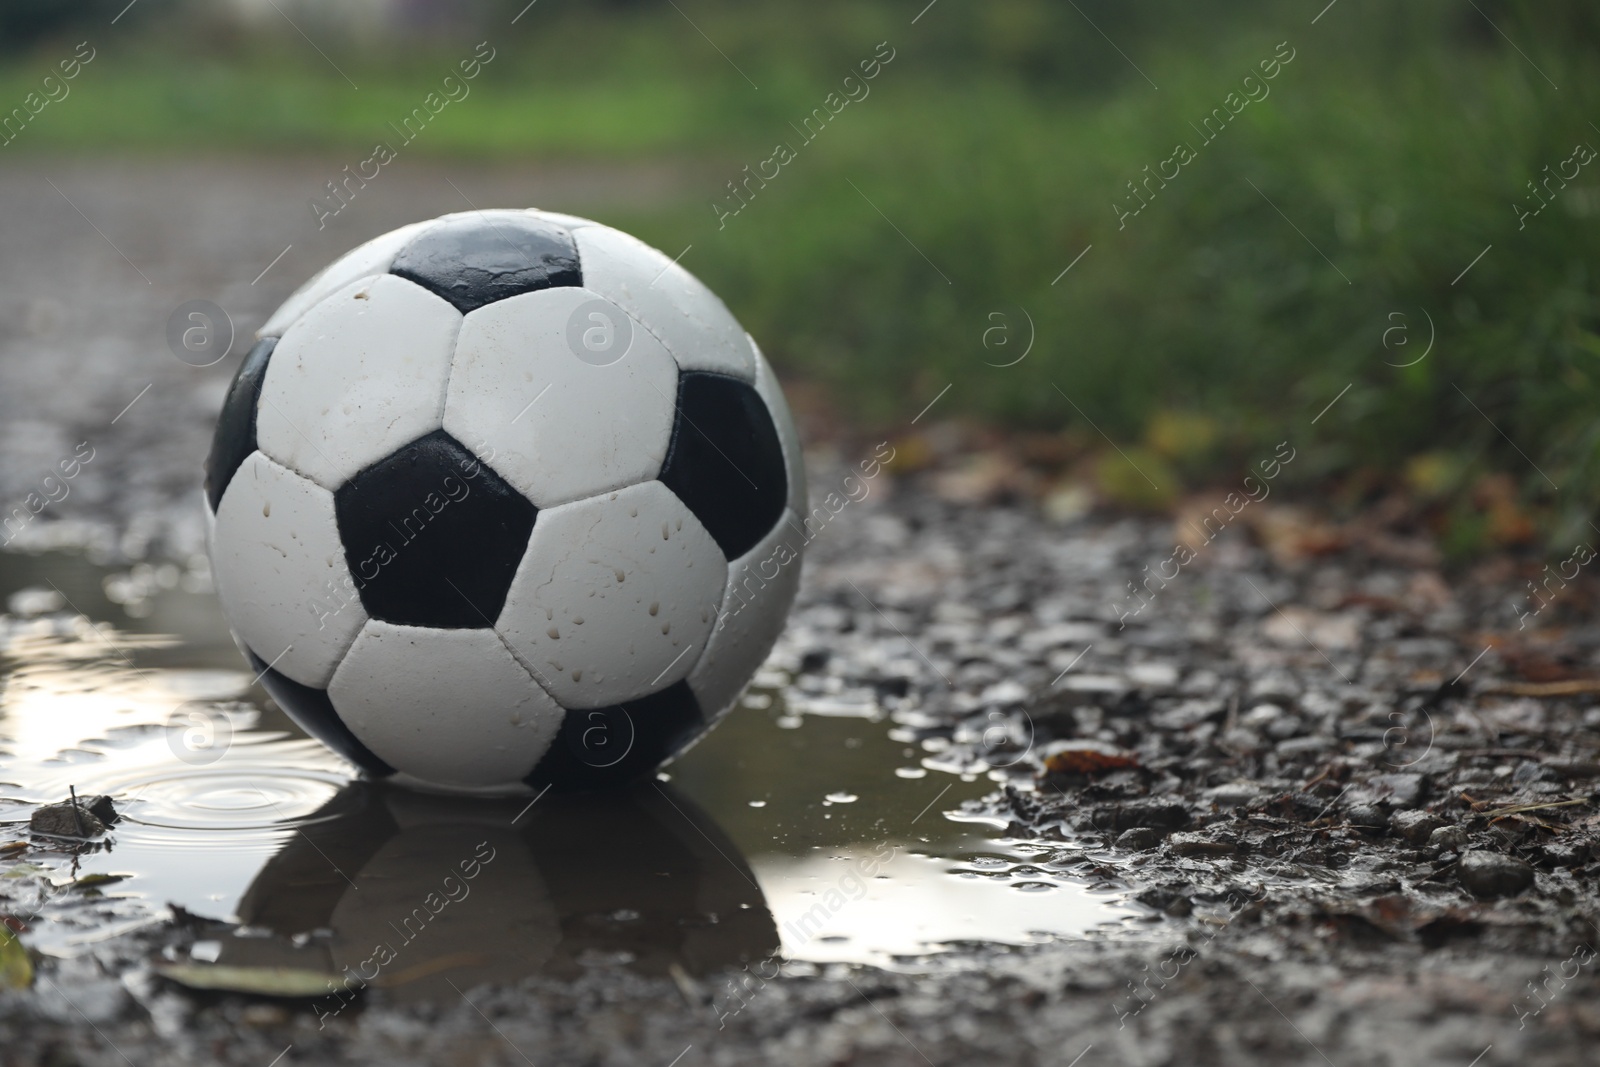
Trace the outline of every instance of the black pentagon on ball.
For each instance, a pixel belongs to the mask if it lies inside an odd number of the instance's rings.
[[[536,790],[552,787],[561,792],[608,788],[640,780],[689,744],[705,725],[702,710],[686,681],[681,681],[654,694],[619,705],[599,709],[567,710],[561,728],[543,757],[525,781]]]
[[[366,747],[340,718],[326,690],[308,686],[296,682],[272,668],[253,651],[248,651],[249,660],[261,683],[276,703],[308,734],[348,761],[354,764],[370,775],[380,777],[393,774],[394,770]]]
[[[770,531],[782,515],[788,493],[787,476],[780,438],[767,406],[751,384],[726,375],[694,371],[680,375],[675,422],[667,455],[659,478],[689,507],[730,561],[742,556]]]
[[[451,217],[423,231],[398,253],[389,271],[414,282],[452,303],[463,315],[482,306],[520,294],[547,288],[582,285],[579,252],[570,231],[538,218],[498,212],[492,215],[476,214]]]
[[[537,508],[469,450],[441,429],[424,436],[356,474],[335,492],[335,514],[347,562],[368,615],[390,623],[443,628],[490,628],[499,613],[534,526]]]
[[[256,412],[267,367],[277,342],[277,338],[263,338],[253,347],[242,362],[228,390],[214,433],[211,451],[205,464],[205,494],[214,515],[233,475],[256,448]]]

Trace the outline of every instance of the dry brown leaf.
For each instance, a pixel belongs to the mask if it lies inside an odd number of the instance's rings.
[[[1136,755],[1098,742],[1076,742],[1067,747],[1059,749],[1045,756],[1043,761],[1045,772],[1052,774],[1070,774],[1092,776],[1116,770],[1137,768],[1141,765]]]

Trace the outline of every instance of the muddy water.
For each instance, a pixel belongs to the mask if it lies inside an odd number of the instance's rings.
[[[31,849],[0,866],[0,873],[39,884],[36,899],[0,903],[28,919],[24,940],[48,955],[74,955],[134,927],[165,921],[175,907],[221,924],[187,951],[194,962],[283,967],[333,976],[350,967],[415,997],[603,961],[656,972],[699,974],[767,955],[814,963],[848,961],[911,969],[961,965],[956,946],[1112,935],[1136,916],[1114,888],[1087,886],[1068,870],[1084,858],[1071,847],[1007,840],[959,815],[962,801],[987,793],[993,783],[929,768],[938,762],[866,707],[786,706],[783,675],[769,671],[730,717],[660,779],[625,795],[483,802],[425,796],[355,779],[349,767],[300,732],[257,687],[231,643],[203,575],[166,567],[113,575],[70,555],[0,557],[0,774],[0,843],[25,838],[32,806],[78,794],[110,793],[123,816],[101,844],[77,849],[35,838]]]

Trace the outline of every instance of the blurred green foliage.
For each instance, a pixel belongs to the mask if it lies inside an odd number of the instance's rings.
[[[911,24],[925,0],[596,2],[541,0],[512,25],[525,0],[460,5],[455,27],[386,38],[305,25],[361,88],[357,93],[287,24],[246,32],[170,0],[145,0],[142,20],[122,34],[93,29],[100,56],[71,101],[5,150],[365,150],[478,39],[500,50],[466,106],[451,109],[414,151],[476,157],[680,160],[706,179],[675,206],[644,211],[620,203],[607,219],[670,251],[694,244],[688,265],[723,295],[782,368],[824,384],[861,420],[904,424],[950,382],[939,412],[1045,429],[1084,422],[1062,393],[1119,443],[1172,437],[1162,426],[1204,418],[1206,469],[1223,476],[1284,438],[1301,450],[1293,475],[1301,481],[1371,467],[1402,481],[1407,458],[1443,452],[1514,474],[1562,538],[1581,527],[1600,482],[1600,343],[1594,278],[1600,161],[1553,189],[1550,206],[1520,227],[1516,206],[1583,141],[1600,148],[1600,7],[1577,0],[1420,0],[1403,5],[1370,0],[1113,3],[1108,0],[940,0]],[[794,128],[886,40],[896,57],[814,142],[804,145]],[[0,102],[19,100],[81,26],[36,31],[0,71]],[[1283,43],[1295,57],[1210,144],[1194,128]],[[769,158],[783,141],[797,156],[719,228],[727,181]],[[1198,153],[1132,218],[1129,190],[1183,141]],[[983,342],[1000,321],[1035,338],[1029,357],[1011,367]]]

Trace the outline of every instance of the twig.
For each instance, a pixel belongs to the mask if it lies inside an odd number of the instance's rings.
[[[1478,813],[1490,819],[1531,811],[1580,805],[1590,803],[1586,797],[1567,801],[1511,806]]]

